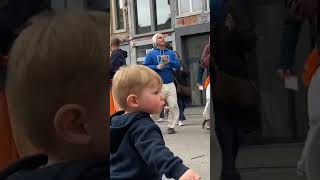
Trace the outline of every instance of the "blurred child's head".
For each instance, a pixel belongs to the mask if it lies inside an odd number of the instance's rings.
[[[111,47],[110,47],[112,51],[118,49],[119,49],[120,45],[120,39],[118,38],[112,38],[111,41]]]
[[[107,41],[109,34],[109,19],[107,14],[100,12],[70,11],[59,14],[50,14],[33,18],[30,25],[24,29],[15,42],[11,51],[10,56],[6,89],[8,97],[9,113],[11,117],[13,133],[16,139],[23,135],[41,152],[48,154],[55,161],[62,161],[70,159],[88,158],[94,156],[106,156],[108,152],[107,141],[108,137],[107,116],[107,54],[104,49],[108,49]],[[21,146],[17,141],[17,147]]]
[[[113,79],[112,90],[113,96],[118,105],[127,112],[132,112],[141,111],[146,112],[152,114],[160,113],[164,104],[164,97],[161,92],[163,82],[159,75],[151,69],[143,65],[129,65],[120,68],[116,73]]]

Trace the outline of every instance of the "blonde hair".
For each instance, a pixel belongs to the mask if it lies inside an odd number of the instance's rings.
[[[102,93],[106,93],[107,89],[107,54],[104,50],[109,48],[107,41],[109,34],[109,19],[107,14],[102,12],[89,12],[79,10],[75,11],[67,11],[60,14],[48,14],[44,16],[34,17],[28,27],[24,29],[16,40],[10,53],[6,89],[8,97],[8,102],[9,112],[14,125],[13,130],[17,131],[22,130],[30,140],[32,144],[39,148],[48,149],[55,147],[56,137],[53,121],[56,112],[63,104],[79,104],[86,107],[94,105],[97,100],[102,98]]]
[[[161,87],[163,83],[161,78],[156,72],[149,68],[143,65],[127,65],[129,66],[124,66],[119,69],[116,73],[113,79],[112,86],[112,90],[113,96],[118,105],[123,109],[126,110],[127,106],[127,97],[131,94],[141,95],[140,94],[142,90],[142,89],[152,85],[152,82],[156,82]]]

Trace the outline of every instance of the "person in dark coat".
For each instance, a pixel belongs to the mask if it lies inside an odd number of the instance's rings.
[[[191,99],[190,74],[187,68],[186,64],[182,64],[182,65],[181,69],[176,71],[175,73],[177,92],[177,97],[179,109],[179,118],[178,125],[180,126],[184,126],[184,125],[183,121],[187,119],[186,118],[184,114],[184,111],[187,105],[190,103]]]
[[[120,40],[117,38],[113,38],[111,41],[111,49],[112,51],[110,59],[110,79],[113,79],[113,77],[116,72],[121,66],[126,65],[126,58],[128,57],[127,52],[121,49],[120,48]]]
[[[114,75],[118,69],[122,66],[126,65],[127,52],[121,49],[120,48],[120,40],[117,38],[112,38],[111,41],[111,49],[110,66],[110,88],[112,85],[112,80]],[[109,98],[110,107],[109,112],[110,116],[119,110],[116,102],[114,101],[112,92],[110,90],[109,94],[110,100]]]
[[[240,180],[241,177],[236,167],[237,156],[239,149],[239,132],[243,126],[252,126],[253,122],[257,122],[257,105],[258,93],[253,82],[249,79],[248,64],[250,63],[247,54],[254,50],[256,43],[256,35],[254,31],[252,22],[250,18],[251,17],[244,1],[238,0],[232,0],[224,1],[218,0],[214,3],[218,8],[214,18],[215,24],[213,30],[215,36],[213,41],[215,62],[215,72],[214,77],[216,77],[215,84],[212,91],[213,97],[215,115],[216,133],[222,152],[222,165],[221,180]]]

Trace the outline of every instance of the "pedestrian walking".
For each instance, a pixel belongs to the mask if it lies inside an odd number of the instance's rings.
[[[190,103],[191,99],[191,92],[190,77],[190,73],[186,65],[182,63],[182,65],[181,69],[176,71],[175,74],[175,83],[177,90],[177,96],[179,111],[179,118],[178,125],[180,126],[184,126],[184,122],[186,119],[184,112],[187,105]]]
[[[166,48],[165,38],[163,34],[157,33],[152,38],[153,43],[154,47],[146,56],[143,64],[150,68],[159,74],[163,81],[162,91],[168,104],[169,110],[168,120],[169,122],[167,130],[168,134],[172,134],[176,133],[175,128],[177,122],[179,118],[179,109],[177,101],[177,97],[176,88],[174,84],[174,70],[180,70],[181,66],[180,62],[175,52]],[[159,119],[159,114],[153,115],[153,119]]]
[[[306,19],[310,21],[313,26],[313,31],[312,38],[311,42],[313,42],[312,47],[305,66],[303,77],[304,83],[309,86],[308,91],[307,98],[308,106],[309,128],[304,148],[303,149],[301,157],[298,163],[298,168],[299,172],[305,175],[308,180],[315,180],[319,179],[320,174],[319,151],[320,147],[319,143],[320,133],[320,112],[319,114],[320,97],[319,93],[320,89],[320,55],[319,57],[320,51],[320,2],[317,0],[301,0],[297,2],[299,2],[300,10],[301,10],[299,15],[302,15],[302,19]]]
[[[211,123],[211,121],[214,117],[211,118],[212,115],[213,117],[213,112],[211,115],[210,110],[211,109],[210,106],[211,100],[210,102],[211,97],[209,96],[211,96],[210,85],[211,84],[210,81],[210,76],[208,76],[204,84],[204,86],[206,90],[206,103],[203,113],[204,121],[202,123],[202,128],[205,128],[205,126],[207,130],[210,130],[210,123],[212,124],[214,124],[214,122]]]
[[[126,65],[127,52],[121,49],[120,48],[120,40],[117,38],[112,38],[111,41],[111,49],[110,66],[110,88],[112,85],[112,80],[114,75],[118,69],[122,66]],[[113,98],[112,91],[110,90],[110,112],[110,116],[118,110],[118,107],[116,103]]]
[[[224,1],[218,0],[214,2],[219,8],[216,13],[217,23],[213,30],[215,33],[214,45],[215,53],[215,59],[214,64],[215,68],[215,72],[214,76],[216,80],[213,87],[213,98],[215,114],[215,127],[222,154],[222,165],[221,180],[240,180],[241,177],[236,167],[236,162],[239,149],[239,131],[243,128],[251,127],[257,123],[258,115],[258,92],[254,84],[249,78],[247,53],[249,53],[255,48],[256,42],[256,35],[251,24],[248,20],[248,15],[243,6],[245,1],[236,1],[226,0]]]

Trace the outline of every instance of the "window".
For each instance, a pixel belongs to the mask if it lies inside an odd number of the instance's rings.
[[[144,45],[136,47],[137,60],[137,64],[143,64],[144,58],[149,51],[153,48],[153,45],[151,44],[147,44],[149,45]]]
[[[156,13],[155,13],[157,17],[156,20],[156,30],[159,30],[170,29],[171,25],[171,20],[170,15],[171,13],[170,8],[170,4],[165,0],[156,0]]]
[[[209,0],[178,0],[179,6],[179,13],[180,15],[189,14],[194,12],[198,12],[205,11],[210,9],[209,6]]]
[[[114,0],[113,2],[114,14],[113,12],[114,16],[113,14],[114,28],[116,30],[121,30],[125,29],[125,24],[124,17],[125,19],[124,12],[125,14],[124,4],[123,0]]]
[[[170,0],[134,0],[133,3],[134,12],[135,16],[135,30],[136,34],[142,34],[150,32],[168,29],[172,28],[171,27],[171,19]]]
[[[135,0],[135,8],[134,6],[135,11],[136,27],[136,33],[139,34],[146,33],[151,31],[151,22],[150,1],[148,0]]]

